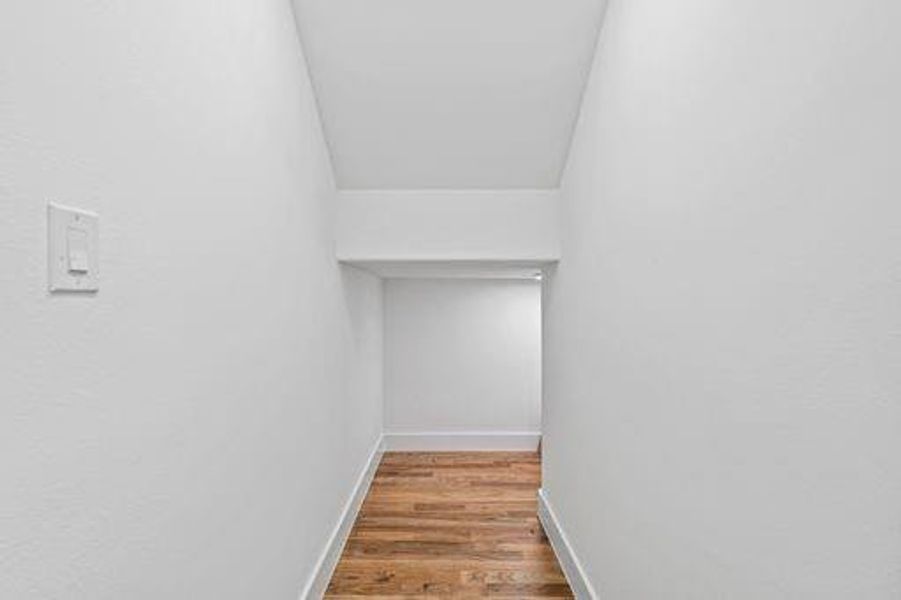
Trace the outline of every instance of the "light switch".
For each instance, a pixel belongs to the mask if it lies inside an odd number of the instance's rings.
[[[85,230],[69,226],[67,230],[68,270],[71,273],[83,274],[89,272],[88,241],[88,235]]]
[[[99,289],[98,216],[91,212],[50,203],[48,207],[49,273],[49,287],[52,292],[68,291],[83,292],[94,292]]]

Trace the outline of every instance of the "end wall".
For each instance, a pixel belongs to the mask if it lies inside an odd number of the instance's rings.
[[[461,279],[407,280],[385,281],[385,428],[391,442],[390,434],[422,435],[427,434],[468,434],[470,443],[500,443],[493,434],[507,434],[508,443],[536,445],[540,428],[541,352],[541,318],[540,283],[532,280],[465,280]],[[432,436],[435,444],[448,437]],[[526,432],[528,436],[508,436]]]

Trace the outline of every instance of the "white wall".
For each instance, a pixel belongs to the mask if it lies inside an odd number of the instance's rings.
[[[901,78],[899,74],[901,4],[888,1],[793,0],[778,3],[705,0],[612,0],[564,185],[563,254],[545,305],[546,362],[544,411],[545,487],[598,592],[605,598],[893,598],[901,595],[901,174]]]
[[[508,432],[536,432],[540,430],[541,344],[540,283],[533,280],[435,280],[389,280],[384,283],[385,335],[385,430],[392,433],[466,432],[471,433]]]
[[[13,599],[297,598],[381,429],[381,301],[379,280],[353,269],[339,270],[334,261],[333,182],[288,2],[277,0],[164,0],[153,2],[115,2],[7,0],[0,5],[0,475],[0,597]],[[49,296],[46,290],[45,204],[50,199],[95,210],[101,214],[101,290],[97,296]]]
[[[338,193],[337,224],[337,251],[339,259],[378,261],[389,260],[546,261],[559,259],[559,192],[540,190],[481,190],[433,191],[427,190],[345,191]]]

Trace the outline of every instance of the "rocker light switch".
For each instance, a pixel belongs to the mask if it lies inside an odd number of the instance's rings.
[[[82,292],[96,292],[99,288],[98,216],[94,213],[50,203],[48,207],[49,271],[49,287],[51,292],[69,291]]]
[[[68,269],[69,273],[86,274],[89,270],[88,241],[88,235],[86,230],[69,226],[67,230]]]

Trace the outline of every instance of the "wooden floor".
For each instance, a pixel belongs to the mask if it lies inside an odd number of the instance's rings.
[[[540,461],[536,453],[487,452],[483,453],[385,453],[326,594],[326,598],[397,597],[452,597],[569,598],[573,597],[537,518],[536,492],[540,484]]]

